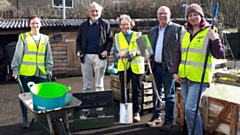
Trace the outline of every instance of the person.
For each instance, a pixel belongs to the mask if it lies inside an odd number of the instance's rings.
[[[175,84],[173,76],[169,71],[172,65],[172,61],[174,56],[174,49],[177,45],[180,38],[183,27],[181,25],[174,23],[170,21],[171,13],[169,8],[165,6],[162,6],[158,8],[157,13],[157,18],[159,22],[160,23],[156,26],[150,29],[149,35],[149,39],[152,46],[154,55],[153,54],[150,58],[152,67],[152,71],[155,79],[158,93],[161,99],[162,93],[162,89],[164,89],[165,99],[165,116],[163,125],[160,128],[160,130],[170,130],[173,125],[174,116],[173,111],[174,111],[175,97]],[[156,104],[154,101],[154,106],[152,112],[152,116],[149,122],[147,122],[147,126],[148,126],[152,127],[161,122],[161,117],[162,113],[161,110],[157,110],[156,108],[160,108],[163,106],[162,103]],[[154,93],[153,95],[153,102],[154,100],[155,102],[156,97]],[[148,60],[148,58],[145,59]]]
[[[81,62],[82,73],[83,79],[83,88],[82,92],[84,93],[88,92],[92,92],[93,75],[94,73],[95,79],[95,91],[104,91],[104,75],[106,70],[107,64],[106,56],[109,55],[113,42],[112,35],[110,27],[110,24],[106,21],[100,18],[102,11],[103,7],[97,3],[96,2],[92,2],[89,7],[88,13],[89,17],[86,21],[81,24],[78,33],[76,41],[76,49],[77,57],[80,58]],[[85,119],[88,117],[89,113],[89,109],[83,109],[80,113],[80,117],[81,119]],[[99,118],[100,117],[105,117],[105,114],[102,107],[100,108],[96,108],[96,112]]]
[[[173,65],[170,71],[173,74],[175,81],[181,85],[181,91],[184,102],[185,108],[185,115],[188,133],[190,135],[192,131],[195,112],[198,105],[198,97],[200,86],[202,82],[201,81],[205,60],[207,47],[209,46],[210,53],[207,59],[207,65],[204,80],[201,91],[201,96],[209,85],[210,81],[211,83],[212,73],[211,73],[213,66],[213,57],[218,58],[223,58],[224,52],[223,45],[222,47],[221,41],[217,33],[214,33],[209,24],[204,18],[204,14],[202,8],[197,4],[192,4],[187,7],[187,19],[186,30],[181,38],[181,42],[177,45],[174,58]],[[198,113],[196,121],[196,125],[194,135],[203,135],[202,126],[202,122],[199,110],[198,109]],[[210,47],[208,44],[210,41]]]
[[[115,44],[117,51],[118,62],[117,66],[118,70],[119,78],[121,86],[121,102],[125,104],[125,101],[129,102],[129,94],[130,80],[131,80],[132,88],[132,92],[133,114],[133,121],[135,122],[139,122],[140,120],[140,116],[139,114],[141,110],[142,96],[142,75],[144,72],[144,57],[142,57],[138,48],[136,40],[137,37],[141,36],[141,32],[136,32],[131,30],[135,25],[135,23],[131,18],[129,15],[123,14],[119,16],[119,23],[121,31],[115,35]],[[126,67],[127,73],[126,79],[127,85],[127,97],[124,96],[124,91],[125,87],[124,84],[124,71]]]
[[[35,83],[48,82],[47,75],[52,75],[53,61],[53,59],[50,45],[48,36],[40,33],[41,23],[41,19],[37,16],[33,16],[29,19],[28,23],[31,29],[30,32],[23,33],[19,34],[19,37],[16,45],[16,49],[11,63],[11,68],[13,71],[12,75],[15,79],[19,78],[22,84],[22,86],[24,90],[24,92],[29,92],[30,90],[27,85],[27,83],[31,81]],[[23,118],[23,122],[22,124],[23,128],[27,128],[28,126],[27,111],[22,101],[20,99],[20,105],[22,113]]]

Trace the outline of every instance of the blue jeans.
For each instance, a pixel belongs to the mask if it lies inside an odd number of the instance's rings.
[[[165,98],[165,118],[166,118],[171,121],[173,121],[174,117],[173,113],[174,109],[175,97],[175,82],[172,75],[168,70],[167,68],[163,69],[162,65],[156,63],[153,69],[153,73],[156,84],[160,98],[161,98],[162,94],[162,88],[164,88]],[[161,116],[161,111],[156,110],[155,106],[156,107],[158,108],[162,107],[162,104],[160,103],[156,105],[155,103],[155,101],[156,97],[154,93],[153,96],[153,102],[154,106],[153,110],[152,114],[153,112],[154,117],[158,117]]]
[[[200,87],[200,83],[193,82],[187,79],[183,79],[183,81],[181,84],[181,88],[182,96],[184,101],[185,109],[185,115],[187,126],[188,131],[188,135],[191,135],[193,125],[194,117],[197,105],[199,89]],[[200,112],[198,109],[198,116],[197,114],[196,124],[195,128],[194,135],[203,135],[202,122],[201,115],[200,117]],[[203,84],[202,89],[201,96],[208,86],[208,84]]]
[[[30,92],[30,90],[28,86],[27,85],[28,82],[34,82],[36,84],[43,82],[48,82],[47,78],[41,78],[33,76],[29,77],[24,76],[20,76],[20,81],[21,79],[22,86],[24,90],[24,92]],[[22,114],[24,118],[27,118],[27,114],[26,111],[27,111],[22,101],[20,99],[20,105]],[[20,92],[21,93],[22,93],[21,89]]]

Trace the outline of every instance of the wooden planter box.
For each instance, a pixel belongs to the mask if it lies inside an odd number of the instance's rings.
[[[240,135],[240,97],[239,99],[240,92],[240,88],[235,86],[228,85],[222,84],[216,84],[212,83],[209,89],[207,89],[202,98],[200,109],[203,122],[203,127],[206,133],[209,134],[219,134],[236,135]],[[185,125],[184,118],[184,107],[181,95],[181,91],[178,87],[176,94],[178,101],[177,99],[176,108],[177,112],[176,121],[178,123],[183,127]]]
[[[143,88],[142,98],[143,100],[142,105],[142,109],[144,110],[153,108],[152,97],[153,92],[152,89],[152,83],[150,82],[142,82]],[[113,92],[113,98],[118,101],[122,100],[121,99],[121,87],[118,75],[110,75],[111,81],[111,86],[110,90],[111,88]],[[131,90],[132,92],[131,85],[130,88],[130,101],[132,101],[132,94]]]
[[[114,112],[112,96],[112,90],[106,90],[104,91],[93,92],[87,93],[73,93],[73,96],[81,100],[82,102],[82,104],[78,107],[74,109],[73,114],[73,121],[72,125],[73,129],[71,130],[76,131],[88,129],[100,128],[112,126],[114,125]],[[90,114],[88,118],[84,119],[80,119],[79,116],[79,111],[82,109],[90,109]],[[102,118],[98,118],[96,112],[96,108],[98,108],[99,107],[104,107],[104,111],[106,116]]]

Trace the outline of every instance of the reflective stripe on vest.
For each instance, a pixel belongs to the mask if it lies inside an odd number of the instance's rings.
[[[48,36],[41,34],[40,39],[38,45],[37,45],[35,41],[32,37],[28,31],[27,33],[21,34],[18,36],[23,40],[24,46],[24,53],[22,61],[19,72],[20,75],[28,76],[32,76],[35,75],[37,68],[44,74],[46,74],[45,65],[45,59],[46,47],[48,40]]]
[[[208,46],[209,39],[207,36],[208,32],[210,28],[206,28],[195,35],[195,36],[190,43],[190,34],[189,32],[185,32],[181,39],[181,62],[179,66],[178,73],[178,75],[182,78],[187,78],[192,81],[197,82],[201,82],[201,78],[202,76],[205,58],[206,54],[206,50]],[[206,83],[210,83],[212,77],[211,72],[213,68],[213,66],[212,62],[213,58],[211,54],[209,54],[207,64],[204,81]]]
[[[116,34],[115,39],[115,41],[116,47],[119,53],[127,53],[127,52],[131,53],[135,53],[140,50],[139,49],[137,45],[136,38],[142,34],[139,32],[133,32],[132,35],[129,45],[124,35],[121,31],[120,33]],[[125,64],[128,63],[126,66],[127,70],[130,66],[131,65],[131,70],[132,68],[133,73],[138,74],[143,74],[144,72],[144,58],[140,56],[136,56],[132,59],[131,64],[129,62],[127,62],[127,59],[123,59],[123,61],[121,59],[119,59],[118,64],[118,71],[124,71],[124,65]]]

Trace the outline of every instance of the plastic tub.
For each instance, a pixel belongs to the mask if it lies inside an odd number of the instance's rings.
[[[50,110],[63,107],[65,103],[66,96],[71,87],[67,87],[61,84],[52,82],[47,82],[36,84],[34,82],[30,82],[27,84],[30,89],[30,92],[32,97],[33,105],[33,109],[36,111],[41,111]]]

